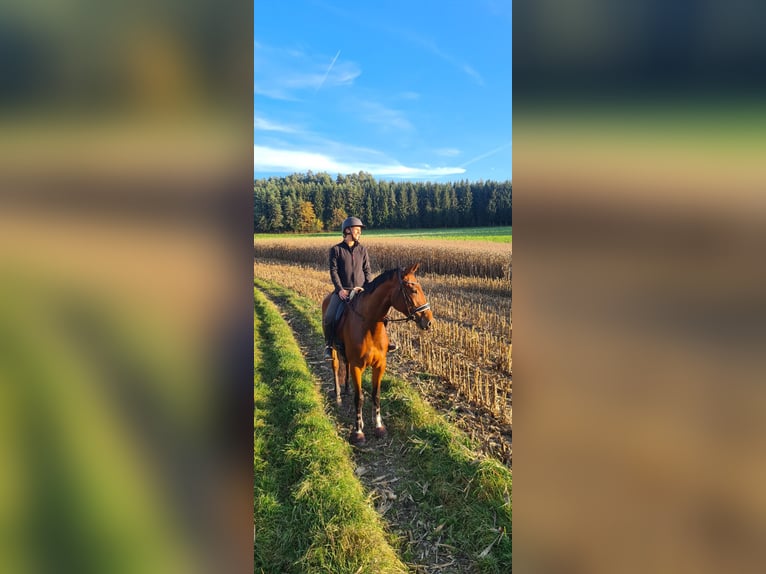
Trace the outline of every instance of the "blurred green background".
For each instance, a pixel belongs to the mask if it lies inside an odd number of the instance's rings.
[[[11,2],[0,6],[0,386],[0,572],[195,572],[252,570],[252,326],[251,258],[252,224],[252,7],[228,2]]]

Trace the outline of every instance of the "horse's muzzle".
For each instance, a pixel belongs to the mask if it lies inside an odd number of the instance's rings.
[[[432,319],[424,315],[417,318],[416,322],[418,326],[421,330],[429,330],[432,324]]]

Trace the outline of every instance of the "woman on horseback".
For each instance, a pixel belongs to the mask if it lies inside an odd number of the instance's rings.
[[[343,235],[343,241],[333,246],[329,252],[329,270],[334,289],[329,305],[323,319],[323,329],[326,346],[323,359],[332,361],[332,343],[335,318],[340,301],[347,301],[352,290],[357,287],[362,287],[372,279],[371,271],[367,249],[359,243],[362,229],[366,227],[360,219],[352,216],[345,219],[341,227]],[[389,343],[389,352],[393,351],[397,346],[393,343]]]

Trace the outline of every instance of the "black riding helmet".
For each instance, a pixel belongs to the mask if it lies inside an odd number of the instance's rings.
[[[346,228],[351,227],[358,226],[364,229],[366,227],[360,219],[352,216],[345,219],[342,225],[341,229],[342,233],[346,234],[345,233]]]

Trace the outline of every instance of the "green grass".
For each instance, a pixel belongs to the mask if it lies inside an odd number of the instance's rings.
[[[291,331],[274,306],[256,289],[254,293],[255,364],[254,389],[254,546],[255,572],[399,573],[408,571],[386,539],[381,520],[367,501],[362,486],[355,477],[350,457],[350,446],[337,435],[323,408],[323,403]]]
[[[511,572],[512,554],[512,513],[511,502],[512,480],[510,471],[496,460],[478,457],[468,437],[445,420],[405,382],[387,374],[384,379],[381,402],[387,427],[393,438],[406,446],[401,449],[401,464],[411,470],[410,476],[402,476],[402,487],[412,498],[423,521],[443,526],[441,530],[442,542],[455,547],[459,554],[470,559],[478,572],[502,573]],[[310,331],[318,347],[322,342],[320,314],[317,304],[275,284],[257,279],[256,285],[285,305],[302,329]],[[369,393],[369,375],[365,376],[365,385]]]
[[[512,226],[493,227],[418,229],[376,230],[365,230],[362,236],[371,238],[380,237],[410,237],[426,239],[448,239],[482,241],[486,241],[502,243],[512,243]],[[254,239],[266,239],[300,237],[315,237],[330,238],[337,237],[340,241],[340,234],[333,232],[326,232],[322,233],[298,234],[256,234]]]

